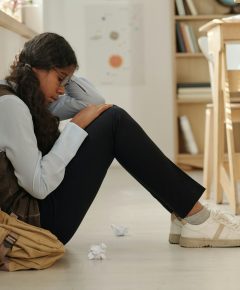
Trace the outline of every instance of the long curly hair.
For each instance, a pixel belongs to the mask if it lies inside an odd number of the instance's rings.
[[[45,102],[44,96],[41,90],[39,81],[32,69],[32,67],[48,71],[54,68],[64,68],[71,66],[78,67],[77,59],[73,50],[67,41],[61,36],[56,33],[41,33],[29,41],[25,43],[24,47],[11,66],[10,75],[5,78],[10,88],[28,107],[32,115],[34,130],[37,140],[39,150],[45,155],[50,151],[53,145],[60,134],[58,129],[59,119],[51,114]]]

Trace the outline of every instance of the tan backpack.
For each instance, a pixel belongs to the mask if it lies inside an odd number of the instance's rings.
[[[13,271],[31,269],[44,269],[49,267],[64,255],[64,245],[49,231],[26,223],[17,219],[16,216],[11,216],[0,210],[0,270],[9,271]]]

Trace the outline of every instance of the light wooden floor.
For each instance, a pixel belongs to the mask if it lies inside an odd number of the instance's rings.
[[[67,246],[67,252],[63,259],[51,268],[43,271],[31,271],[11,273],[0,272],[0,290],[21,290],[25,289],[34,290],[116,290],[156,290],[161,289],[168,290],[209,290],[220,289],[235,290],[240,289],[240,248],[224,249],[185,249],[178,246],[168,244],[169,222],[169,214],[131,177],[123,170],[119,168],[111,168],[95,201],[75,236]],[[101,242],[107,243],[107,259],[102,261],[90,261],[87,257],[88,250],[92,244]],[[112,223],[129,227],[129,235],[125,237],[114,237],[110,227]],[[201,182],[202,172],[193,173],[193,177]]]

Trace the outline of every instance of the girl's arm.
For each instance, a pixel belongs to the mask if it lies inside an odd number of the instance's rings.
[[[73,76],[70,81],[69,85],[66,86],[66,91],[65,95],[58,97],[60,98],[49,106],[50,111],[56,116],[58,116],[62,120],[68,119],[73,117],[77,113],[88,105],[91,104],[101,104],[105,103],[105,100],[90,82],[84,78]]]
[[[0,151],[5,151],[14,168],[19,185],[36,198],[43,199],[59,185],[64,177],[65,172],[65,168],[70,161],[75,155],[88,133],[72,122],[67,124],[52,148],[49,153],[44,156],[38,148],[33,126],[32,117],[28,108],[22,100],[15,96],[1,96],[0,101]]]

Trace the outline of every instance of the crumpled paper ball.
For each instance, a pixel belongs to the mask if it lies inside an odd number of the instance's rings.
[[[106,259],[106,254],[105,256],[107,246],[103,243],[102,243],[98,245],[93,245],[91,246],[88,254],[88,258],[91,260],[101,260]]]
[[[119,226],[112,224],[111,223],[111,227],[115,235],[120,237],[121,236],[125,236],[128,232],[128,228],[123,226]]]

